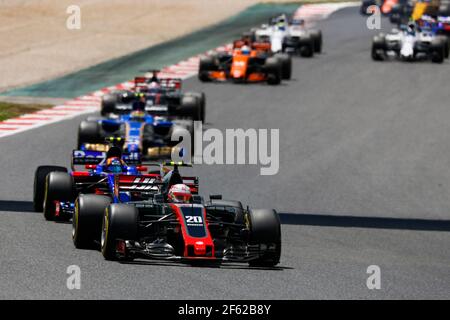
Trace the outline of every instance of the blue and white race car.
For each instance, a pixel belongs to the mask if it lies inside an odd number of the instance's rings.
[[[110,145],[104,142],[106,138],[114,137],[122,149],[126,153],[139,153],[144,160],[167,159],[171,157],[173,149],[179,141],[171,141],[173,135],[183,135],[180,131],[184,132],[188,131],[193,139],[193,121],[188,119],[177,119],[146,111],[142,104],[128,114],[122,114],[115,117],[107,118],[98,118],[92,117],[85,120],[80,123],[78,133],[78,147],[80,150],[103,151],[107,151]]]
[[[114,197],[119,195],[112,194],[117,175],[124,175],[138,179],[145,177],[142,181],[151,180],[155,180],[154,175],[146,175],[142,173],[148,170],[148,168],[140,164],[140,158],[138,153],[133,153],[123,154],[119,147],[113,146],[107,152],[74,150],[72,156],[72,163],[70,172],[66,167],[52,166],[40,166],[35,170],[34,185],[34,192],[33,201],[35,211],[43,211],[46,220],[69,220],[72,216],[75,200],[79,193],[88,194],[93,194],[108,195]],[[128,199],[123,198],[124,201]]]
[[[394,29],[388,34],[381,33],[373,38],[371,55],[373,60],[384,60],[391,56],[399,58],[406,61],[410,61],[430,59],[433,63],[442,63],[448,56],[448,41],[445,36],[438,35],[430,28],[420,28],[415,22],[411,22],[407,25],[401,25],[400,29]]]

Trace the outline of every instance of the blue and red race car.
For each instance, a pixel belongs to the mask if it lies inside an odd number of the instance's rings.
[[[75,200],[79,193],[84,193],[107,194],[112,196],[114,177],[118,174],[125,175],[131,177],[140,177],[145,176],[142,172],[147,171],[147,167],[140,165],[140,158],[138,153],[134,153],[122,154],[121,150],[117,147],[113,146],[106,152],[74,150],[72,156],[72,166],[70,173],[65,167],[53,166],[40,166],[35,170],[33,203],[35,211],[43,211],[46,220],[69,220],[72,216]],[[80,166],[84,166],[82,171]]]

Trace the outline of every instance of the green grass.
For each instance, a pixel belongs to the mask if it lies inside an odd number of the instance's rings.
[[[52,107],[52,105],[32,104],[20,104],[4,102],[0,102],[0,121],[1,121],[19,116],[23,114],[35,112],[44,109]]]

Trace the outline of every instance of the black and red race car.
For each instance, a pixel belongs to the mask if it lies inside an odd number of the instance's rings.
[[[140,201],[113,202],[110,197],[98,195],[80,195],[76,201],[73,223],[73,240],[77,248],[89,247],[92,243],[100,241],[102,254],[106,260],[131,260],[137,258],[171,260],[190,263],[204,262],[213,264],[225,262],[243,262],[255,266],[273,267],[279,263],[281,252],[281,231],[279,217],[274,209],[245,209],[240,201],[223,200],[221,196],[214,195],[206,202],[198,193],[198,177],[181,177],[178,167],[187,164],[170,162],[165,164],[174,167],[163,176],[155,174],[152,179],[130,179],[126,176],[117,175],[116,191],[117,199],[121,199],[120,194],[132,191],[139,194]],[[167,192],[171,186],[180,183],[188,184],[193,194],[191,203],[174,203],[168,201]]]

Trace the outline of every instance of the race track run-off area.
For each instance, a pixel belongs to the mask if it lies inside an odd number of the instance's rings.
[[[257,165],[200,165],[185,171],[199,176],[201,195],[223,194],[224,198],[240,200],[251,207],[277,209],[282,223],[282,253],[280,266],[273,269],[260,269],[238,264],[224,265],[218,268],[142,260],[126,263],[105,261],[98,250],[75,250],[71,238],[71,224],[45,222],[42,214],[33,212],[32,201],[33,175],[36,167],[43,164],[68,166],[70,152],[75,147],[78,124],[87,114],[97,110],[100,92],[83,96],[38,116],[55,120],[51,123],[0,137],[1,158],[0,221],[0,299],[88,299],[359,299],[450,298],[450,171],[450,145],[447,138],[450,132],[447,83],[450,63],[434,64],[428,62],[404,63],[397,61],[373,62],[370,56],[371,37],[379,30],[368,30],[357,5],[338,10],[316,25],[323,31],[324,53],[310,59],[293,58],[293,79],[278,86],[199,82],[196,77],[186,77],[197,69],[194,60],[179,64],[186,70],[185,90],[205,92],[207,99],[206,128],[263,128],[280,130],[280,169],[275,176],[261,176]],[[81,271],[81,289],[67,289],[67,267],[78,265]],[[370,290],[367,286],[369,266],[378,266],[381,273],[381,288]],[[69,118],[53,118],[52,113],[72,112]],[[386,32],[392,27],[384,18],[381,25]]]

